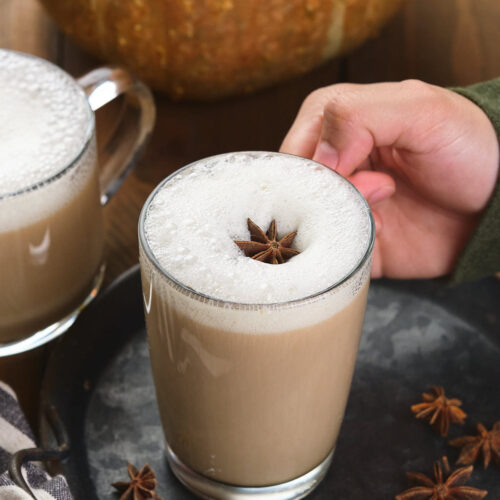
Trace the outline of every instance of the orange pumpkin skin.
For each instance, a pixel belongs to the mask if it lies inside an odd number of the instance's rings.
[[[403,0],[70,0],[40,0],[61,28],[88,51],[107,61],[124,64],[153,87],[164,91],[174,98],[208,100],[255,90],[305,72],[329,58],[351,49],[375,34],[396,11]]]

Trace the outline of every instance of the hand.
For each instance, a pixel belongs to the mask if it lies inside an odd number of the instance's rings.
[[[452,272],[459,255],[493,192],[499,168],[499,147],[494,128],[485,113],[471,101],[451,91],[418,81],[409,80],[398,83],[380,83],[367,85],[339,84],[317,90],[307,97],[281,147],[281,151],[314,159],[333,169],[350,180],[370,203],[376,223],[377,233],[373,256],[372,277],[427,278],[440,276]]]

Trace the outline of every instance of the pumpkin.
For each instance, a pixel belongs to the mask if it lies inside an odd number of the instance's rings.
[[[70,0],[41,0],[58,25],[82,47],[103,59],[125,65],[153,87],[165,91],[174,98],[209,100],[235,94],[250,92],[305,72],[332,57],[350,50],[369,37],[374,35],[398,8],[403,0]]]

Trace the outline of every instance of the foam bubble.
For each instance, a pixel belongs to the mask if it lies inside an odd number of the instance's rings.
[[[145,215],[144,227],[148,246],[162,268],[185,286],[216,299],[246,304],[262,304],[281,303],[314,295],[341,281],[352,273],[366,253],[371,239],[371,225],[369,209],[361,196],[350,183],[332,171],[312,161],[292,156],[273,153],[238,153],[217,156],[195,163],[174,176],[157,190]],[[248,216],[266,231],[272,219],[276,219],[280,237],[291,231],[298,230],[293,246],[302,252],[284,264],[272,265],[247,258],[233,241],[250,239],[246,221]]]
[[[58,174],[78,156],[90,135],[92,126],[92,114],[84,92],[69,75],[47,61],[16,52],[0,50],[0,199],[3,213],[0,217],[0,230],[10,229],[32,222],[32,218],[55,209],[54,202],[66,203],[69,190],[72,197],[82,187],[85,176],[81,176],[82,182],[73,182],[71,187],[65,186],[49,195],[42,189],[37,189],[37,196],[33,195],[33,188]],[[29,204],[38,204],[37,210],[29,208],[27,200],[19,201],[19,195],[12,194],[31,190]],[[19,217],[17,211],[24,206]],[[25,217],[24,211],[33,213]],[[4,201],[11,198],[17,201]],[[53,201],[47,199],[54,195]]]

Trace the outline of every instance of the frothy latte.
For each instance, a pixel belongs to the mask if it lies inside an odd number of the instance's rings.
[[[97,172],[93,117],[84,92],[71,77],[49,62],[22,53],[0,50],[0,283],[0,343],[17,340],[29,336],[59,320],[76,308],[90,291],[102,260],[103,237],[102,220]]]
[[[151,196],[141,214],[140,231],[141,240],[140,257],[146,319],[157,396],[173,472],[177,460],[196,473],[220,482],[249,487],[275,485],[300,477],[325,462],[335,445],[347,400],[359,342],[369,282],[373,228],[367,204],[351,184],[330,170],[309,160],[287,155],[255,152],[227,154],[197,162],[164,181]],[[248,240],[247,216],[264,228],[275,218],[282,234],[298,230],[294,246],[302,252],[284,264],[274,265],[249,259],[235,244],[233,240]],[[213,495],[199,489],[200,482],[189,485],[203,495]]]

